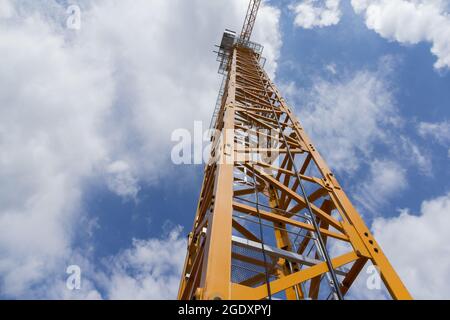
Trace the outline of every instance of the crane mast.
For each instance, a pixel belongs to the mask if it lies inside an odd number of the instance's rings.
[[[288,300],[319,299],[343,300],[353,284],[369,263],[375,266],[386,289],[393,299],[411,299],[411,296],[345,192],[273,82],[264,70],[263,46],[250,41],[261,1],[251,0],[240,37],[228,29],[224,33],[217,54],[219,73],[224,76],[211,123],[211,157],[204,170],[204,177],[193,228],[189,236],[187,253],[179,290],[178,299],[185,300],[247,300],[284,299]]]

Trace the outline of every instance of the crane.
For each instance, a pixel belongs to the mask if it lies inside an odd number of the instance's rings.
[[[261,0],[250,0],[245,20],[242,31],[240,37],[243,41],[249,41],[251,37],[254,27],[257,16],[261,2]]]
[[[387,290],[393,299],[411,299],[411,296],[335,176],[310,139],[293,111],[264,70],[262,54],[264,46],[250,41],[261,0],[251,0],[241,35],[226,29],[217,53],[219,72],[224,77],[211,122],[211,157],[204,170],[204,177],[193,227],[188,239],[187,253],[180,284],[178,299],[185,300],[195,299],[199,300],[328,299],[343,300],[348,292],[369,261],[376,267]],[[342,252],[337,252],[331,248],[342,248]]]

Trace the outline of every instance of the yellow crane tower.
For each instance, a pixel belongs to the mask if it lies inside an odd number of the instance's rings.
[[[411,299],[410,295],[368,228],[294,114],[263,69],[262,46],[250,40],[261,0],[251,0],[240,37],[228,29],[224,34],[218,51],[219,73],[225,75],[211,126],[215,130],[211,137],[211,158],[204,171],[204,178],[193,228],[189,236],[187,255],[180,285],[178,298],[184,300],[197,300],[330,299],[342,300],[369,260],[376,268],[392,299]]]

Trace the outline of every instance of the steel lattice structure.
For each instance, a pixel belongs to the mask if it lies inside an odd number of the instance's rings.
[[[187,255],[179,291],[178,299],[209,299],[257,300],[270,298],[295,300],[300,299],[343,299],[369,260],[376,266],[388,291],[394,299],[411,299],[410,295],[378,244],[331,171],[307,135],[296,117],[262,67],[262,47],[226,31],[219,52],[220,70],[224,75],[223,92],[220,96],[213,121],[214,133],[211,138],[211,160],[205,167],[204,178],[193,229],[189,236]]]
[[[256,20],[258,11],[261,3],[261,0],[250,0],[249,6],[247,12],[240,38],[245,41],[250,41],[250,40]]]

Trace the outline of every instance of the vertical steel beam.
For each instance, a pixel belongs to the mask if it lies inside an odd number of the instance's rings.
[[[213,300],[224,299],[230,299],[231,293],[231,261],[233,196],[234,146],[235,89],[236,87],[236,48],[232,58],[227,91],[227,97],[223,111],[224,113],[223,122],[224,122],[219,152],[220,152],[215,189],[215,198],[212,213],[208,220],[207,237],[205,248],[206,259],[204,261],[201,284],[205,291],[201,294],[203,299]]]

